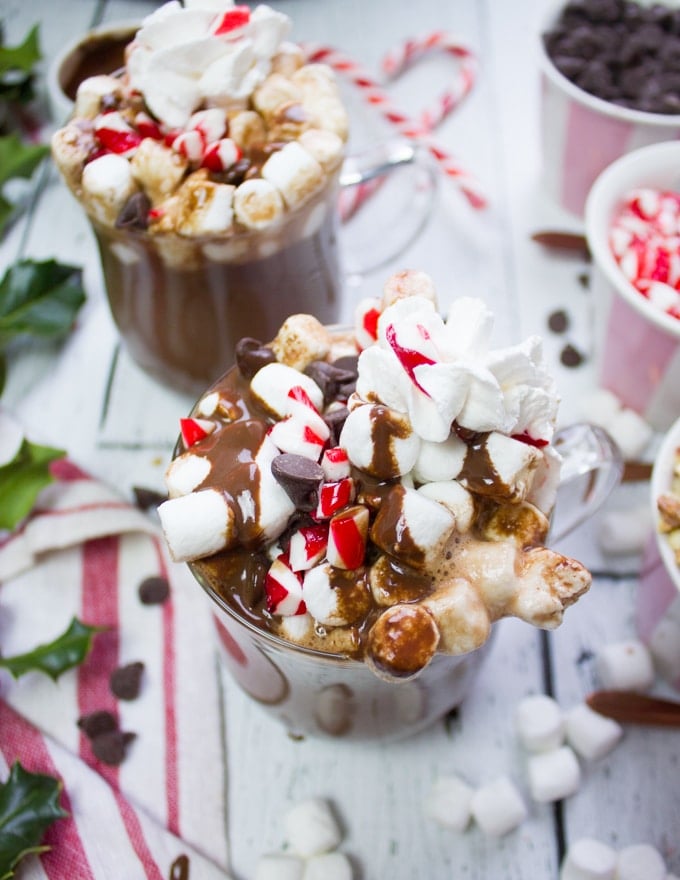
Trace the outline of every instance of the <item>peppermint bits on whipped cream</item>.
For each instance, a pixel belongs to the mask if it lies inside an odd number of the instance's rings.
[[[308,648],[363,660],[376,675],[391,680],[415,677],[438,653],[463,655],[484,645],[494,621],[509,614],[546,629],[559,625],[564,609],[590,587],[590,574],[578,563],[544,547],[561,461],[552,444],[558,398],[537,337],[500,349],[490,347],[493,316],[483,301],[455,297],[441,314],[432,281],[425,273],[407,270],[389,278],[382,294],[359,303],[355,328],[330,330],[309,315],[292,315],[269,343],[248,338],[237,347],[237,365],[202,396],[190,417],[181,421],[183,442],[166,475],[171,498],[158,508],[170,549],[177,561],[190,561],[202,579],[264,630]]]

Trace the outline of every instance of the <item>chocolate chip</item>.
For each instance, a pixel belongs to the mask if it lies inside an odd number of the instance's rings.
[[[569,319],[567,314],[562,308],[551,313],[548,317],[548,326],[551,331],[557,333],[563,333],[569,327]]]
[[[315,462],[303,456],[288,453],[284,453],[274,458],[271,465],[272,474],[291,499],[298,510],[310,511],[317,508],[319,497],[319,489],[324,477],[322,468]]]
[[[358,373],[358,356],[354,355],[345,355],[333,361],[333,364],[336,368],[346,370],[351,372],[356,376]]]
[[[344,369],[335,364],[331,364],[324,361],[314,361],[306,367],[304,372],[313,379],[322,391],[325,406],[337,399],[340,389],[344,389],[340,395],[344,400],[349,396],[343,392],[348,387],[354,388],[356,381],[356,371]]]
[[[576,367],[581,365],[584,360],[583,354],[570,344],[567,344],[563,349],[560,355],[560,360],[563,365],[567,367]]]
[[[159,576],[151,576],[142,581],[138,588],[138,595],[142,604],[148,605],[161,604],[166,601],[169,595],[169,583],[166,578]]]
[[[144,511],[156,508],[167,499],[167,495],[154,490],[142,487],[133,487],[132,491],[135,499],[135,503],[138,508]]]
[[[242,376],[246,379],[250,380],[263,366],[276,361],[276,356],[273,351],[258,340],[248,337],[243,337],[237,344],[235,350],[235,357],[237,366]]]
[[[125,757],[127,747],[131,741],[135,738],[136,734],[117,730],[102,733],[98,735],[91,740],[91,745],[94,756],[104,763],[111,766],[117,766],[122,763]]]
[[[251,167],[251,161],[247,158],[242,158],[227,169],[223,173],[220,177],[225,183],[237,186],[245,180],[247,173]]]
[[[99,735],[117,730],[117,721],[115,717],[111,712],[104,710],[98,710],[80,717],[77,722],[77,725],[90,740]]]
[[[109,684],[112,693],[120,699],[127,700],[132,700],[137,698],[140,691],[141,679],[144,668],[143,662],[134,662],[118,668],[110,675]]]
[[[329,410],[323,414],[323,418],[330,430],[330,435],[329,442],[331,446],[338,446],[340,434],[350,411],[344,406],[340,406]]]
[[[132,194],[123,206],[116,219],[115,224],[116,228],[122,229],[145,230],[148,226],[148,216],[151,206],[150,200],[146,194],[140,191]]]

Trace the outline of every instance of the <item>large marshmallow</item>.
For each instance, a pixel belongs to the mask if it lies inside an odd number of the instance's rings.
[[[297,142],[289,142],[280,150],[273,153],[263,165],[261,171],[262,177],[278,189],[289,207],[293,209],[308,199],[323,186],[325,179],[324,171],[317,161]]]
[[[558,703],[549,695],[537,694],[523,698],[516,707],[515,714],[515,727],[519,739],[524,748],[531,752],[540,752],[552,750],[562,745],[565,733],[565,721],[563,713]]]
[[[509,777],[503,776],[484,785],[477,790],[472,797],[471,806],[472,815],[483,832],[488,836],[497,837],[503,836],[518,827],[528,815],[528,811],[521,794],[516,786]]]
[[[452,513],[455,519],[455,530],[460,533],[465,533],[471,528],[475,511],[473,495],[456,480],[427,483],[419,487],[417,491],[422,495],[442,505]]]
[[[348,415],[341,432],[339,444],[346,449],[349,459],[356,467],[381,480],[385,480],[406,474],[413,469],[420,447],[420,437],[413,431],[407,416],[382,405],[367,404],[353,409]],[[381,447],[379,452],[375,451],[378,441]]]
[[[286,833],[286,837],[292,852],[303,857],[311,857],[332,851],[339,845],[342,839],[341,831],[337,821],[328,803],[320,798],[311,798],[299,803],[288,811],[284,817],[284,825]]]
[[[617,880],[665,880],[666,870],[664,859],[656,848],[648,844],[635,844],[624,848],[619,851],[617,860],[616,873]]]
[[[560,872],[560,880],[614,880],[616,869],[617,854],[612,848],[595,839],[589,838],[581,838],[570,845],[562,864]]]
[[[172,460],[166,471],[165,482],[170,498],[181,496],[193,491],[203,482],[210,472],[211,468],[210,460],[206,457],[187,452]]]
[[[111,153],[99,157],[88,163],[83,170],[81,183],[83,203],[86,209],[95,219],[108,226],[113,226],[121,210],[129,198],[136,191],[137,187],[129,161],[121,155]]]
[[[551,750],[534,754],[529,757],[527,764],[528,778],[530,790],[533,799],[541,803],[552,802],[566,798],[574,794],[580,786],[581,776],[579,763],[572,749],[568,746],[563,746]]]
[[[426,797],[424,807],[426,815],[433,819],[436,823],[448,829],[459,832],[463,831],[468,826],[471,816],[471,806],[474,789],[460,777],[456,775],[442,775],[435,779]]]
[[[580,756],[587,760],[598,760],[610,752],[619,742],[623,735],[623,728],[617,722],[594,711],[587,704],[583,703],[575,706],[566,713],[566,737],[569,744]]]
[[[416,482],[423,483],[453,480],[459,475],[464,463],[467,452],[467,446],[455,434],[451,434],[446,440],[439,442],[434,442],[423,440],[413,470],[413,477]]]
[[[235,516],[222,492],[212,489],[205,489],[165,501],[157,508],[165,537],[173,560],[177,562],[186,562],[210,555],[226,548],[232,543],[235,537]]]
[[[654,668],[652,659],[647,647],[639,640],[631,639],[604,645],[597,653],[595,663],[597,675],[603,688],[614,690],[643,692],[650,689],[654,681]]]
[[[251,392],[265,408],[269,412],[277,418],[281,419],[290,414],[290,401],[289,392],[297,386],[301,387],[319,411],[323,406],[323,393],[317,384],[308,376],[289,366],[279,363],[269,363],[260,369],[253,378],[250,386]]]

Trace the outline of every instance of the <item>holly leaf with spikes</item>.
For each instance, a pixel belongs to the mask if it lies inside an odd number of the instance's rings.
[[[54,480],[49,465],[54,461],[62,458],[66,455],[65,450],[34,444],[24,439],[18,452],[12,461],[0,467],[0,497],[3,501],[0,505],[0,529],[12,530],[30,513],[41,490]]]
[[[16,678],[31,671],[43,672],[55,681],[66,671],[79,665],[84,661],[90,651],[95,634],[104,630],[102,627],[94,627],[83,623],[74,617],[65,631],[53,641],[38,646],[30,652],[10,657],[0,657],[0,667],[5,668]]]
[[[35,24],[27,34],[22,43],[15,46],[4,46],[4,39],[0,38],[0,99],[10,101],[29,102],[33,97],[33,89],[34,67],[41,58],[41,53],[39,43],[39,25]]]
[[[6,182],[13,178],[30,179],[37,166],[49,152],[49,147],[44,144],[24,144],[16,133],[0,136],[0,191]],[[15,205],[0,192],[0,236],[6,226],[15,209]]]
[[[50,848],[42,843],[44,833],[53,822],[68,815],[58,803],[62,785],[59,780],[48,775],[29,773],[18,761],[13,764],[7,781],[0,785],[0,880],[8,880],[14,876],[14,870],[21,859],[28,854],[45,852]]]

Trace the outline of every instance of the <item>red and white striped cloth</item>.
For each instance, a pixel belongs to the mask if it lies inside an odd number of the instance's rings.
[[[212,620],[207,602],[186,567],[171,563],[153,520],[69,463],[59,461],[54,469],[58,479],[41,495],[37,508],[23,527],[0,546],[0,641],[4,656],[22,653],[61,634],[74,615],[87,624],[108,627],[95,637],[91,653],[81,666],[63,674],[56,683],[40,673],[30,673],[15,681],[3,670],[0,674],[0,778],[6,778],[6,768],[18,759],[27,770],[57,773],[64,781],[64,806],[73,819],[56,821],[47,835],[54,850],[31,861],[22,877],[73,880],[80,878],[165,880],[176,855],[184,852],[197,867],[190,877],[224,878],[227,859],[224,752],[221,734],[221,712]],[[114,713],[122,730],[136,733],[122,764],[115,768],[96,759],[76,719],[101,708]],[[145,664],[141,692],[134,701],[116,700],[109,687],[109,676],[118,666],[137,661]],[[153,574],[169,577],[171,596],[163,605],[143,605],[138,598],[138,584]]]

